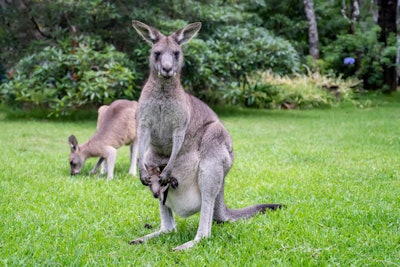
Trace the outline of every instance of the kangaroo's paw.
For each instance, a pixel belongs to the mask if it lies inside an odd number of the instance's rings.
[[[129,244],[140,244],[145,242],[153,238],[157,237],[162,234],[168,233],[175,230],[175,228],[168,230],[160,230],[149,234],[138,238],[133,240],[129,241]]]
[[[174,248],[173,251],[180,251],[189,249],[193,247],[197,242],[196,243],[193,239],[192,241],[187,242],[179,246]]]

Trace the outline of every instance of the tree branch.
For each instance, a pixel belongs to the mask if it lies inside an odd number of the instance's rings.
[[[32,10],[28,4],[27,4],[25,0],[21,0],[21,1],[23,4],[28,10],[28,12],[30,19],[34,26],[37,32],[42,36],[46,38],[50,39],[54,38],[52,36],[45,33],[41,30],[38,24],[32,15],[30,14]]]

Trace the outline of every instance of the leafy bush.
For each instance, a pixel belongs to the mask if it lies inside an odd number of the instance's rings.
[[[243,25],[239,26],[223,26],[216,29],[213,37],[205,41],[198,39],[192,40],[187,49],[186,55],[185,75],[188,79],[184,81],[188,87],[196,91],[197,94],[205,94],[207,99],[211,96],[206,92],[211,92],[211,94],[221,94],[222,89],[232,90],[247,83],[247,74],[259,70],[269,69],[276,73],[285,74],[296,72],[299,68],[299,59],[297,53],[289,42],[281,38],[271,35],[266,29],[257,27],[250,25]]]
[[[108,103],[117,98],[126,98],[130,99],[137,98],[138,94],[134,89],[134,76],[131,70],[135,65],[126,58],[124,54],[117,51],[113,46],[105,44],[95,38],[81,37],[76,40],[67,39],[54,46],[45,47],[42,51],[23,58],[15,65],[11,79],[0,86],[0,100],[7,103],[31,108],[35,106],[50,108],[50,115],[60,115],[67,114],[80,107]]]
[[[235,90],[229,90],[225,91],[224,98],[229,104],[237,104],[248,107],[275,109],[285,108],[289,109],[296,108],[305,109],[319,107],[329,107],[341,101],[352,101],[353,97],[353,91],[361,85],[361,81],[354,79],[350,79],[344,80],[340,77],[336,77],[323,76],[318,73],[313,73],[309,72],[308,75],[279,76],[270,72],[264,72],[249,78],[249,83],[240,87]]]
[[[394,37],[394,41],[388,42],[388,46],[385,48],[383,43],[377,41],[379,35],[380,29],[378,26],[367,28],[359,27],[354,34],[346,34],[338,36],[337,40],[324,48],[326,69],[334,70],[336,74],[342,73],[345,78],[353,76],[363,81],[365,89],[381,89],[383,85],[383,71],[382,66],[394,61],[391,58],[396,57],[397,51],[396,39]],[[351,57],[355,58],[355,64],[346,66],[342,61],[347,57]]]

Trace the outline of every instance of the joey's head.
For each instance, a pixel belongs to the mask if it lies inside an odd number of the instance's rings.
[[[165,79],[169,79],[173,77],[179,76],[183,65],[183,55],[181,47],[185,43],[189,42],[191,38],[197,34],[201,27],[201,22],[192,23],[168,36],[164,35],[156,29],[141,22],[137,21],[132,21],[132,24],[136,31],[142,36],[145,41],[149,42],[152,46],[149,62],[151,71],[154,74]]]
[[[159,167],[152,167],[146,166],[146,168],[150,177],[150,179],[149,188],[155,198],[159,198],[161,191],[161,187],[159,175],[161,174],[161,171]]]
[[[70,169],[70,174],[73,175],[79,174],[84,165],[85,159],[82,154],[76,138],[73,134],[68,138],[68,142],[71,149],[69,157]]]

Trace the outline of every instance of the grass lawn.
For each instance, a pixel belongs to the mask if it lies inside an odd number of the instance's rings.
[[[96,159],[87,162],[83,171],[86,175],[69,176],[67,136],[74,133],[82,144],[95,131],[95,120],[68,122],[37,120],[9,120],[0,114],[0,266],[108,266],[112,265],[131,266],[393,266],[400,266],[400,102],[393,102],[366,109],[347,107],[322,110],[290,111],[221,110],[221,118],[233,137],[235,153],[235,163],[226,180],[225,200],[232,209],[263,202],[284,203],[288,207],[282,210],[258,215],[251,219],[233,223],[213,224],[213,235],[189,251],[171,252],[172,248],[194,238],[199,220],[198,214],[187,219],[177,218],[178,231],[140,245],[128,245],[129,240],[151,232],[144,224],[159,227],[158,204],[146,187],[142,186],[139,180],[128,176],[129,163],[128,148],[119,149],[114,181],[87,175]]]

